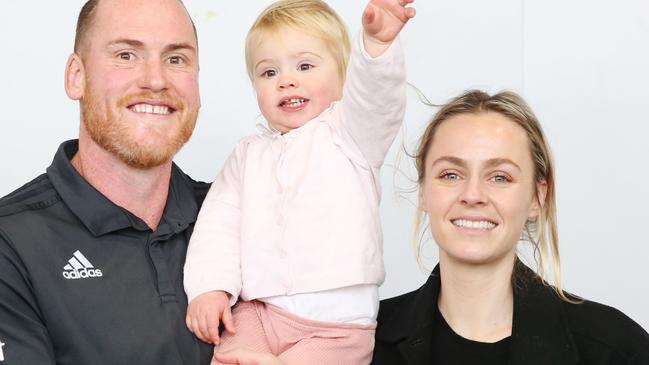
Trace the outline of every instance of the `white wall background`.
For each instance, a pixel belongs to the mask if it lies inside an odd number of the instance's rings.
[[[649,218],[649,48],[649,2],[642,0],[607,1],[603,0],[545,1],[517,0],[484,1],[478,0],[417,0],[418,15],[403,34],[409,78],[433,103],[440,103],[468,88],[481,88],[491,92],[510,88],[522,94],[540,117],[554,150],[558,171],[558,203],[564,283],[567,290],[619,308],[649,330],[649,235],[645,227]],[[78,104],[67,99],[63,87],[64,64],[72,48],[76,16],[84,0],[42,1],[5,1],[0,4],[0,43],[4,48],[0,71],[0,170],[0,196],[5,195],[44,171],[61,141],[77,136]],[[184,0],[198,27],[201,56],[201,88],[203,107],[194,137],[175,160],[196,179],[211,180],[239,138],[254,131],[254,126],[260,119],[252,89],[247,79],[243,59],[243,42],[247,29],[268,0],[223,1],[211,0]],[[425,279],[409,248],[414,207],[399,191],[413,187],[394,167],[411,174],[410,160],[399,151],[399,142],[392,149],[383,172],[384,194],[383,209],[387,279],[381,290],[384,298],[417,288]],[[434,110],[422,105],[410,89],[404,134],[398,138],[411,148]],[[352,32],[357,32],[365,1],[331,0],[330,4],[342,15]],[[431,265],[436,259],[436,247],[432,243],[425,249]]]

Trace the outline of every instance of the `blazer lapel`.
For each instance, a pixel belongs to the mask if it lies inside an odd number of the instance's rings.
[[[518,260],[516,266],[514,280],[514,309],[512,335],[512,352],[509,365],[571,365],[579,363],[579,358],[573,338],[568,328],[561,300],[550,286],[544,284],[535,273]]]
[[[411,365],[432,364],[432,352],[431,348],[432,340],[432,329],[429,325],[424,327],[421,327],[411,335],[409,339],[400,343],[398,347],[401,354],[406,361],[406,365]]]

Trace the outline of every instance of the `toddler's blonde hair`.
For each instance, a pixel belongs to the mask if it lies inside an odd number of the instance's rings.
[[[340,80],[344,81],[350,50],[349,36],[342,19],[324,1],[316,0],[282,0],[274,3],[265,9],[258,17],[248,32],[245,45],[245,56],[247,70],[250,80],[254,82],[254,51],[262,39],[286,27],[290,27],[297,30],[302,31],[314,37],[322,39],[337,62]]]

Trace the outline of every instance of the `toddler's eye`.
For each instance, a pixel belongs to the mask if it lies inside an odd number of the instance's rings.
[[[300,71],[307,71],[313,68],[314,67],[313,65],[304,63],[305,64],[300,64],[298,67]]]
[[[274,70],[266,70],[260,75],[263,77],[268,78],[273,77],[277,75],[277,72]]]

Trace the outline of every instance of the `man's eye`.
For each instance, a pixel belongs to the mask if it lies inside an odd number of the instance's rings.
[[[177,56],[172,56],[174,57],[170,57],[169,60],[168,60],[170,64],[179,65],[183,63],[183,59],[181,57]]]
[[[304,64],[300,64],[298,67],[300,71],[306,71],[312,69],[314,66],[310,64],[306,64],[306,63]]]
[[[129,61],[133,59],[134,57],[134,55],[132,53],[128,52],[122,52],[117,55],[120,60]]]

